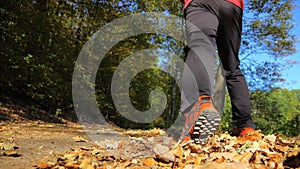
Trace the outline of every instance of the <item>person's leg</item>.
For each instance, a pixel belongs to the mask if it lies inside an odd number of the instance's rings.
[[[251,115],[251,107],[248,87],[244,76],[239,66],[240,65],[240,61],[238,57],[241,39],[242,27],[242,17],[243,11],[238,7],[229,2],[225,1],[220,2],[220,20],[219,24],[217,41],[218,53],[224,68],[225,72],[226,79],[226,83],[231,100],[232,105],[233,121],[235,125],[239,128],[248,127],[255,128]]]
[[[207,137],[211,135],[219,128],[219,124],[221,120],[219,113],[217,112],[212,103],[212,97],[214,85],[214,76],[215,54],[216,49],[214,48],[216,33],[218,25],[218,19],[217,15],[218,6],[216,2],[218,0],[193,0],[185,10],[188,50],[186,56],[186,63],[187,67],[185,66],[182,79],[182,99],[183,103],[181,109],[186,119],[181,138],[185,141],[191,140],[195,143],[200,143],[205,141]]]
[[[186,52],[186,62],[185,62],[188,67],[184,67],[182,79],[182,101],[181,112],[185,112],[189,111],[200,95],[205,95],[212,96],[213,93],[215,56],[216,49],[214,48],[216,33],[218,25],[218,19],[215,13],[217,13],[216,9],[217,7],[215,3],[213,5],[214,0],[193,0],[185,10],[186,27],[187,39],[188,46]],[[212,3],[214,8],[209,7]],[[198,86],[195,86],[195,81]]]

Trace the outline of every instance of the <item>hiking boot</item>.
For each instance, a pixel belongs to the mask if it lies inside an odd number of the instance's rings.
[[[243,128],[238,128],[234,129],[231,133],[232,136],[238,136],[238,137],[247,135],[253,133],[255,129],[251,127],[245,127]]]
[[[220,115],[219,114],[215,108],[212,103],[212,97],[203,95],[198,98],[198,100],[190,111],[184,114],[185,118],[186,118],[184,127],[181,135],[181,139],[184,141],[189,141],[193,142],[197,144],[203,143],[207,138],[208,137],[214,134],[214,132],[218,130],[221,119]]]

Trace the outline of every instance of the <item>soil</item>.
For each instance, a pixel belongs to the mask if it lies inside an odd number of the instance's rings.
[[[175,144],[175,141],[173,140],[160,130],[146,131],[125,130],[111,125],[105,125],[91,126],[84,128],[79,123],[73,122],[76,120],[68,120],[65,118],[54,116],[38,110],[40,112],[39,117],[33,116],[32,113],[28,113],[28,109],[15,105],[12,103],[0,103],[0,169],[27,169],[36,168],[40,164],[51,163],[56,163],[58,158],[64,155],[75,150],[85,149],[89,149],[90,147],[97,146],[109,151],[114,152],[121,143],[124,144],[124,149],[123,154],[124,158],[141,158],[152,157],[154,156],[153,149],[156,143],[168,146]],[[149,139],[153,144],[146,143]]]
[[[7,144],[13,144],[15,148],[16,155],[10,156],[6,156],[4,155],[0,156],[1,165],[0,168],[7,169],[15,169],[34,168],[35,165],[43,162],[55,157],[60,154],[64,154],[66,151],[71,149],[89,145],[92,143],[86,142],[75,142],[72,138],[76,136],[81,136],[86,137],[86,135],[79,126],[75,125],[71,126],[67,126],[63,125],[46,123],[42,124],[28,123],[22,123],[18,124],[1,124],[6,127],[1,133],[0,142]],[[2,150],[3,154],[5,150]]]

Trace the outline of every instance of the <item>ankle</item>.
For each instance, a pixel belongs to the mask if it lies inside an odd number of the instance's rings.
[[[199,102],[212,102],[212,97],[208,95],[200,95],[198,99]]]

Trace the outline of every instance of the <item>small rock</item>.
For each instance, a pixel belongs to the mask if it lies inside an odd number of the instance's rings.
[[[168,147],[160,144],[156,144],[153,150],[155,154],[158,154],[156,155],[162,154],[170,150]]]

